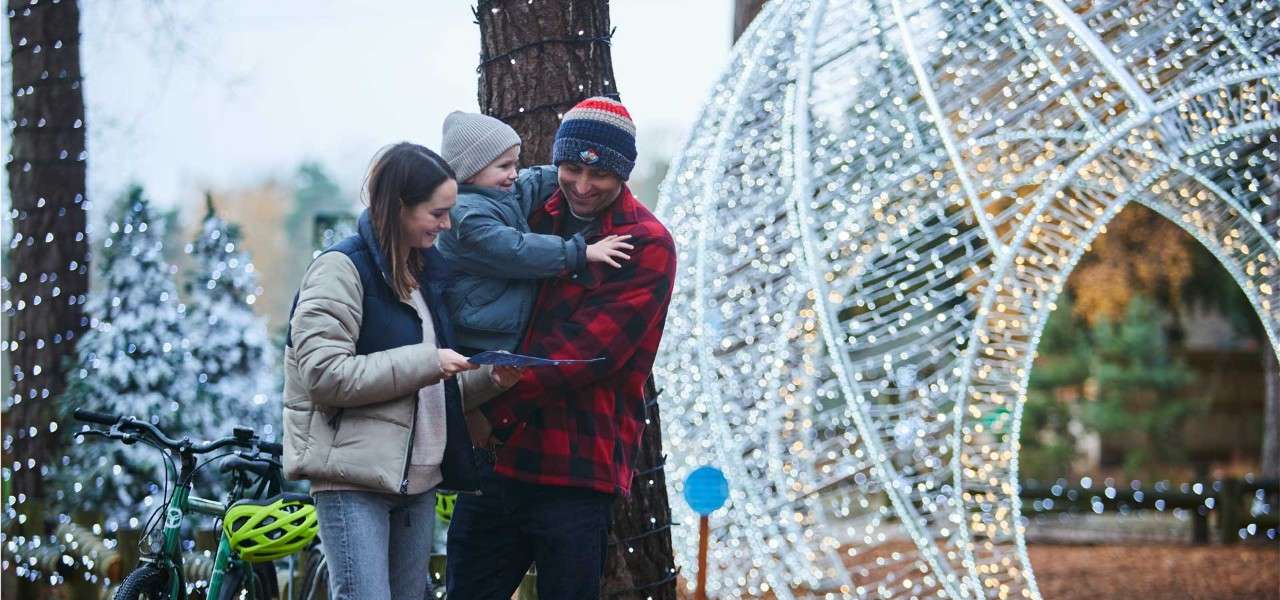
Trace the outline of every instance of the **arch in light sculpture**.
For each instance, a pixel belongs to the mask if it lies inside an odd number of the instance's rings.
[[[732,483],[730,509],[715,516],[710,581],[716,596],[1039,598],[1019,523],[1016,445],[1023,395],[1039,334],[1070,271],[1107,222],[1129,202],[1140,202],[1183,227],[1220,259],[1258,311],[1273,349],[1280,348],[1280,181],[1280,6],[1274,1],[1103,2],[1088,4],[1013,1],[773,0],[744,35],[661,189],[658,209],[680,246],[680,273],[656,375],[666,389],[663,415],[674,485],[700,463],[720,465]],[[677,536],[684,565],[695,551],[696,536]],[[676,502],[677,519],[692,526],[693,516]]]

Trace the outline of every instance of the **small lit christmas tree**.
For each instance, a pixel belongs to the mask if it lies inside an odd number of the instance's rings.
[[[101,279],[89,296],[87,311],[91,316],[91,328],[78,343],[76,367],[69,372],[72,380],[62,408],[65,414],[78,407],[145,418],[173,432],[183,431],[186,408],[193,398],[193,375],[183,313],[172,278],[172,269],[162,257],[162,232],[153,223],[152,210],[140,187],[132,187],[112,209],[108,235],[97,258]],[[162,501],[160,485],[165,479],[158,451],[141,444],[127,446],[90,437],[73,445],[59,470],[59,498],[62,505],[90,506],[105,513],[108,528],[139,525],[129,519],[145,516]]]
[[[188,332],[192,339],[201,340],[190,349],[197,375],[195,402],[187,417],[192,435],[210,438],[228,435],[234,425],[250,426],[263,438],[273,438],[279,429],[281,413],[272,366],[276,364],[277,354],[270,341],[264,320],[253,312],[252,307],[262,292],[250,255],[240,247],[241,235],[237,226],[227,223],[217,216],[211,198],[206,198],[207,212],[197,238],[184,249],[193,262],[185,284],[188,301]]]

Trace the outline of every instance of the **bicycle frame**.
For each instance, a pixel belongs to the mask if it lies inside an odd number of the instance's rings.
[[[281,465],[272,458],[260,458],[260,451],[277,457],[283,454],[283,445],[260,440],[250,428],[235,427],[233,436],[205,442],[193,442],[189,438],[173,439],[150,423],[128,416],[113,415],[80,408],[73,410],[73,417],[80,421],[109,427],[108,432],[85,427],[78,435],[96,435],[130,444],[141,442],[164,452],[179,455],[181,462],[180,470],[171,460],[163,461],[165,472],[175,480],[173,491],[165,503],[161,545],[157,552],[146,552],[141,561],[169,575],[170,600],[179,600],[186,597],[180,529],[187,513],[195,513],[223,519],[229,506],[246,497],[246,489],[255,498],[263,498],[279,492],[283,484]],[[223,454],[210,460],[216,460],[234,453],[249,463],[267,463],[266,469],[249,465],[232,466],[225,470],[233,474],[232,487],[226,504],[191,495],[198,456],[211,453],[229,446],[237,446],[240,451]],[[243,576],[242,584],[252,600],[267,600],[257,598],[257,576],[253,564],[238,557],[232,552],[231,543],[224,529],[221,533],[206,596],[216,600],[228,575],[238,569]],[[249,479],[249,472],[259,474],[256,480]],[[148,522],[148,535],[152,531]]]
[[[195,513],[220,519],[226,514],[227,504],[191,495],[196,460],[194,456],[183,456],[181,474],[175,474],[178,482],[166,508],[161,550],[154,560],[158,567],[170,571],[171,599],[186,598],[180,530],[187,513]],[[206,598],[217,599],[224,580],[231,566],[242,566],[246,579],[246,586],[251,600],[264,600],[255,598],[256,589],[253,585],[255,574],[249,563],[233,556],[226,532],[221,532],[214,562],[214,567],[209,579]],[[237,477],[230,496],[234,500],[242,495],[242,481]],[[173,469],[167,462],[166,469]]]

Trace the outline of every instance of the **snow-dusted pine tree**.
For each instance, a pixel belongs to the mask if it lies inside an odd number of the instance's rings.
[[[162,257],[162,234],[142,189],[135,186],[123,195],[109,214],[108,235],[95,259],[100,280],[91,290],[86,311],[91,315],[91,328],[77,344],[77,364],[70,372],[71,382],[63,403],[64,415],[78,407],[145,418],[173,433],[185,432],[185,407],[192,403],[194,378],[184,326],[184,310],[178,299],[170,267]],[[160,486],[164,479],[159,452],[141,444],[127,446],[93,437],[75,443],[60,468],[62,505],[75,508],[89,506],[104,513],[109,529],[113,521],[128,527],[130,517],[145,516],[162,501]]]
[[[250,254],[241,248],[239,228],[222,220],[216,215],[211,198],[206,197],[207,211],[197,238],[184,249],[193,263],[185,283],[188,305],[187,331],[192,340],[198,340],[191,349],[196,375],[196,399],[187,417],[192,435],[210,438],[228,435],[235,424],[250,427],[265,439],[275,438],[280,428],[281,410],[275,376],[278,354],[270,341],[264,320],[253,312],[252,306],[262,292]]]

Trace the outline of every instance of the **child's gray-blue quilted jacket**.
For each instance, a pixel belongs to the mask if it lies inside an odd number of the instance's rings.
[[[550,166],[523,169],[510,192],[499,188],[460,185],[457,203],[451,212],[452,227],[440,235],[436,244],[454,272],[452,282],[444,298],[455,328],[457,343],[462,351],[502,350],[514,351],[529,321],[540,280],[579,272],[586,264],[586,244],[581,234],[567,240],[555,235],[531,233],[526,219],[529,214],[549,198],[558,188],[557,169]]]

